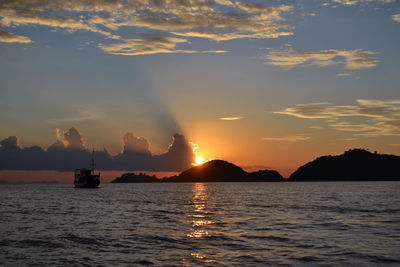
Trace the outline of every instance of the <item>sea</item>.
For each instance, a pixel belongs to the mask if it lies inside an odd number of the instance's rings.
[[[158,184],[103,184],[97,189],[75,189],[72,184],[0,184],[0,266],[238,266],[400,266],[400,182],[282,182],[278,183],[196,183]]]

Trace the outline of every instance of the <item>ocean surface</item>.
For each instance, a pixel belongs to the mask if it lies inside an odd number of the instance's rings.
[[[72,184],[54,184],[0,185],[0,265],[11,266],[135,266],[144,265],[167,266],[357,266],[400,266],[400,182],[300,182],[296,183],[205,183],[169,184],[102,184],[100,189],[74,189]]]

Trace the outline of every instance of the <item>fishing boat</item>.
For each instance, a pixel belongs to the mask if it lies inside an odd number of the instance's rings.
[[[75,177],[74,182],[75,188],[96,188],[99,186],[100,182],[100,173],[95,174],[94,167],[95,167],[94,160],[94,150],[92,151],[91,164],[91,169],[84,168],[75,170]]]

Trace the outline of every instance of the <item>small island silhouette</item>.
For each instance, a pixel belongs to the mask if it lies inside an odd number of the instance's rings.
[[[161,178],[163,179],[158,179],[154,176],[150,176],[142,173],[138,174],[130,173],[126,173],[112,181],[112,183],[138,183],[151,182],[149,183],[158,182],[277,182],[283,180],[282,176],[276,171],[272,170],[262,170],[255,172],[248,173],[241,168],[233,164],[223,160],[213,160],[191,168],[183,172],[176,176]]]
[[[400,181],[400,156],[372,153],[363,149],[353,149],[345,152],[341,155],[333,156],[329,155],[320,157],[300,167],[291,175],[289,179],[284,179],[277,171],[271,170],[262,170],[255,172],[247,172],[238,166],[223,160],[213,160],[191,168],[177,175],[170,177],[159,178],[142,173],[137,174],[131,173],[126,173],[112,181],[112,183],[145,183],[188,182],[257,182],[306,181]]]

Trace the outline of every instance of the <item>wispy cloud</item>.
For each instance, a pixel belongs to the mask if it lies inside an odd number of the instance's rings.
[[[244,119],[244,117],[242,116],[237,116],[233,117],[220,117],[219,120],[231,121],[240,120]]]
[[[395,21],[400,23],[400,14],[394,14],[393,16],[392,14],[392,19]]]
[[[326,102],[316,102],[314,103],[300,104],[296,104],[296,106],[303,106],[301,107],[310,106],[315,106],[328,105],[332,103]]]
[[[356,137],[352,137],[354,138],[347,138],[341,139],[344,141],[354,141],[360,139]]]
[[[87,110],[79,110],[79,115],[74,117],[69,117],[55,118],[47,119],[45,122],[49,124],[56,125],[64,123],[69,123],[78,122],[82,121],[99,119],[103,117],[103,115],[97,112],[95,112]]]
[[[229,51],[223,50],[205,50],[207,51],[203,51],[200,53],[209,54],[220,54],[229,53]]]
[[[321,130],[326,129],[324,127],[320,126],[311,126],[308,128],[317,130]]]
[[[338,73],[337,76],[340,77],[347,77],[352,75],[354,73],[348,72],[346,73]]]
[[[185,43],[188,41],[186,39],[173,37],[159,36],[145,36],[144,39],[123,39],[120,43],[104,44],[100,44],[97,46],[104,51],[110,54],[117,55],[127,55],[131,56],[140,55],[158,54],[175,53],[198,54],[196,53],[211,54],[220,54],[227,53],[230,51],[220,50],[207,50],[203,51],[189,50],[176,49],[177,44],[181,43]]]
[[[361,49],[351,50],[338,50],[334,49],[326,50],[304,52],[291,48],[283,48],[281,49],[269,49],[268,53],[263,56],[267,64],[281,67],[287,69],[291,69],[298,66],[310,65],[322,67],[326,67],[340,64],[344,66],[345,69],[354,70],[375,67],[379,60],[374,56],[378,53]]]
[[[104,44],[99,44],[99,47],[104,51],[111,54],[118,55],[143,55],[165,53],[197,53],[197,51],[187,50],[177,50],[175,46],[179,43],[184,43],[188,41],[185,39],[169,37],[153,37],[146,39],[125,39],[120,43],[115,43],[106,45]]]
[[[177,44],[187,43],[186,38],[200,38],[215,41],[222,41],[247,38],[254,38],[263,39],[291,35],[294,27],[286,24],[286,17],[290,16],[293,9],[292,5],[267,5],[224,0],[171,1],[167,0],[124,0],[102,1],[74,0],[69,1],[59,0],[52,1],[44,0],[27,0],[23,1],[0,1],[0,23],[4,29],[22,26],[39,25],[49,27],[53,30],[63,29],[67,32],[84,31],[100,34],[104,37],[104,41],[97,43],[97,47],[110,54],[130,56],[161,53],[214,53],[221,53],[226,52],[221,50],[197,51],[176,48]],[[143,29],[156,35],[152,38],[144,38],[135,32],[143,32]],[[31,38],[22,36],[18,38],[13,37],[20,42],[28,42]],[[11,35],[6,36],[3,32],[0,41],[11,40]],[[121,28],[130,30],[121,32]],[[129,31],[129,35],[124,34]]]
[[[334,129],[340,131],[354,132],[354,135],[363,136],[371,136],[391,135],[395,136],[400,135],[400,100],[367,100],[359,99],[355,105],[332,105],[324,104],[317,106],[299,106],[288,108],[282,111],[273,112],[276,114],[283,114],[306,119],[324,119],[329,126]],[[356,119],[364,121],[362,122],[348,121]]]
[[[29,37],[18,35],[9,32],[1,31],[0,32],[0,42],[11,43],[31,43],[32,41]]]
[[[290,142],[305,141],[311,139],[311,137],[303,136],[287,136],[283,137],[264,137],[263,140],[266,141],[277,141]]]
[[[359,4],[364,3],[370,3],[374,2],[381,3],[392,3],[396,1],[397,0],[332,0],[333,3],[337,4],[348,5],[350,6]]]

